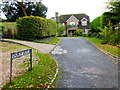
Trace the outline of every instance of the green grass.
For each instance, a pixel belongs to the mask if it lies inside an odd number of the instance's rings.
[[[25,46],[12,42],[8,41],[4,41],[4,39],[1,44],[2,48],[1,46],[2,50],[3,51],[7,51],[5,52],[10,51],[18,51],[24,49],[28,49],[30,48]]]
[[[51,41],[50,40],[49,44],[55,44],[55,45],[61,40],[57,37],[56,37]]]
[[[33,57],[39,57],[39,61],[38,59],[36,63],[33,59],[33,63],[35,63],[31,71],[18,72],[20,73],[19,76],[13,77],[12,80],[13,80],[12,83],[8,83],[1,89],[10,88],[44,88],[48,86],[53,87],[54,87],[52,83],[51,85],[50,82],[53,78],[56,72],[57,67],[58,68],[56,64],[56,62],[52,57],[50,54],[46,54],[38,53],[37,50],[33,49]],[[28,49],[30,47],[28,47],[14,43],[10,42],[3,42],[1,43],[2,45],[2,51],[6,51],[4,52],[11,51],[17,51],[15,50],[19,51],[20,49],[20,51],[24,49]],[[23,68],[21,67],[28,67],[28,63],[27,66],[26,65],[26,63],[22,64],[24,65],[20,64],[20,66],[17,65],[17,66]]]
[[[31,41],[39,43],[52,44],[56,44],[61,40],[57,37],[48,37],[46,38],[34,40],[29,40]]]
[[[116,56],[120,57],[120,51],[119,50],[120,48],[116,46],[114,46],[107,44],[101,44],[102,40],[101,39],[93,38],[92,38],[84,37],[89,40],[95,44],[99,47],[107,51]]]
[[[20,76],[14,77],[12,82],[11,84],[9,83],[4,86],[3,89],[6,88],[44,88],[48,86],[51,86],[50,82],[53,78],[56,72],[56,68],[57,68],[55,60],[53,58],[52,59],[50,54],[46,54],[38,53],[38,55],[40,59],[40,60],[37,65],[34,66],[31,71],[26,72],[24,75]]]

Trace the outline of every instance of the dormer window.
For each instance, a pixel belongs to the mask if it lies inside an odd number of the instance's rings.
[[[81,21],[81,25],[83,26],[87,26],[87,21]]]
[[[88,20],[84,17],[81,21],[81,25],[83,26],[87,26],[87,22]]]

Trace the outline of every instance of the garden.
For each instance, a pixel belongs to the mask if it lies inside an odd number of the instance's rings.
[[[33,60],[32,58],[33,67],[31,71],[27,71],[29,70],[29,55],[13,60],[13,67],[12,71],[13,71],[12,83],[9,83],[9,75],[10,71],[9,73],[10,63],[10,53],[27,49],[31,48],[26,46],[25,46],[17,44],[18,43],[11,42],[7,42],[3,41],[2,44],[2,56],[5,56],[3,57],[2,58],[2,72],[1,70],[2,74],[2,83],[3,89],[8,88],[41,88],[54,87],[53,84],[52,82],[51,84],[51,80],[55,77],[54,76],[56,73],[56,69],[58,68],[56,64],[56,61],[52,58],[50,54],[48,54],[38,53],[38,51],[34,49],[32,49],[33,51]]]

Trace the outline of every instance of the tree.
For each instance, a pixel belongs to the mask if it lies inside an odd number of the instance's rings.
[[[118,0],[109,0],[109,2],[107,4],[107,8],[108,8],[110,12],[114,14],[112,17],[115,21],[116,19],[116,22],[120,22],[120,1]]]
[[[24,8],[24,6],[23,1],[21,2],[17,2],[20,6],[25,17],[26,15],[27,17],[27,14]]]
[[[18,19],[20,17],[33,15],[34,16],[38,16],[46,18],[45,17],[47,16],[45,15],[47,11],[47,7],[43,4],[40,2],[20,2],[14,1],[12,2],[5,2],[3,3],[4,7],[3,6],[2,10],[4,13],[8,21],[16,21],[16,19]]]
[[[101,21],[102,19],[102,15],[100,16],[95,18],[90,24],[90,29],[92,30],[89,30],[93,33],[99,33],[100,31],[99,27],[103,26],[102,25]]]

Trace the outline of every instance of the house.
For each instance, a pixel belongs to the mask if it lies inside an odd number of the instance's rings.
[[[74,31],[75,33],[76,29],[82,29],[82,33],[88,33],[88,29],[90,28],[90,20],[88,15],[84,14],[69,14],[67,15],[63,15],[59,16],[59,23],[60,23],[64,25],[65,25],[65,29],[64,34],[67,34],[69,36],[74,36]]]

